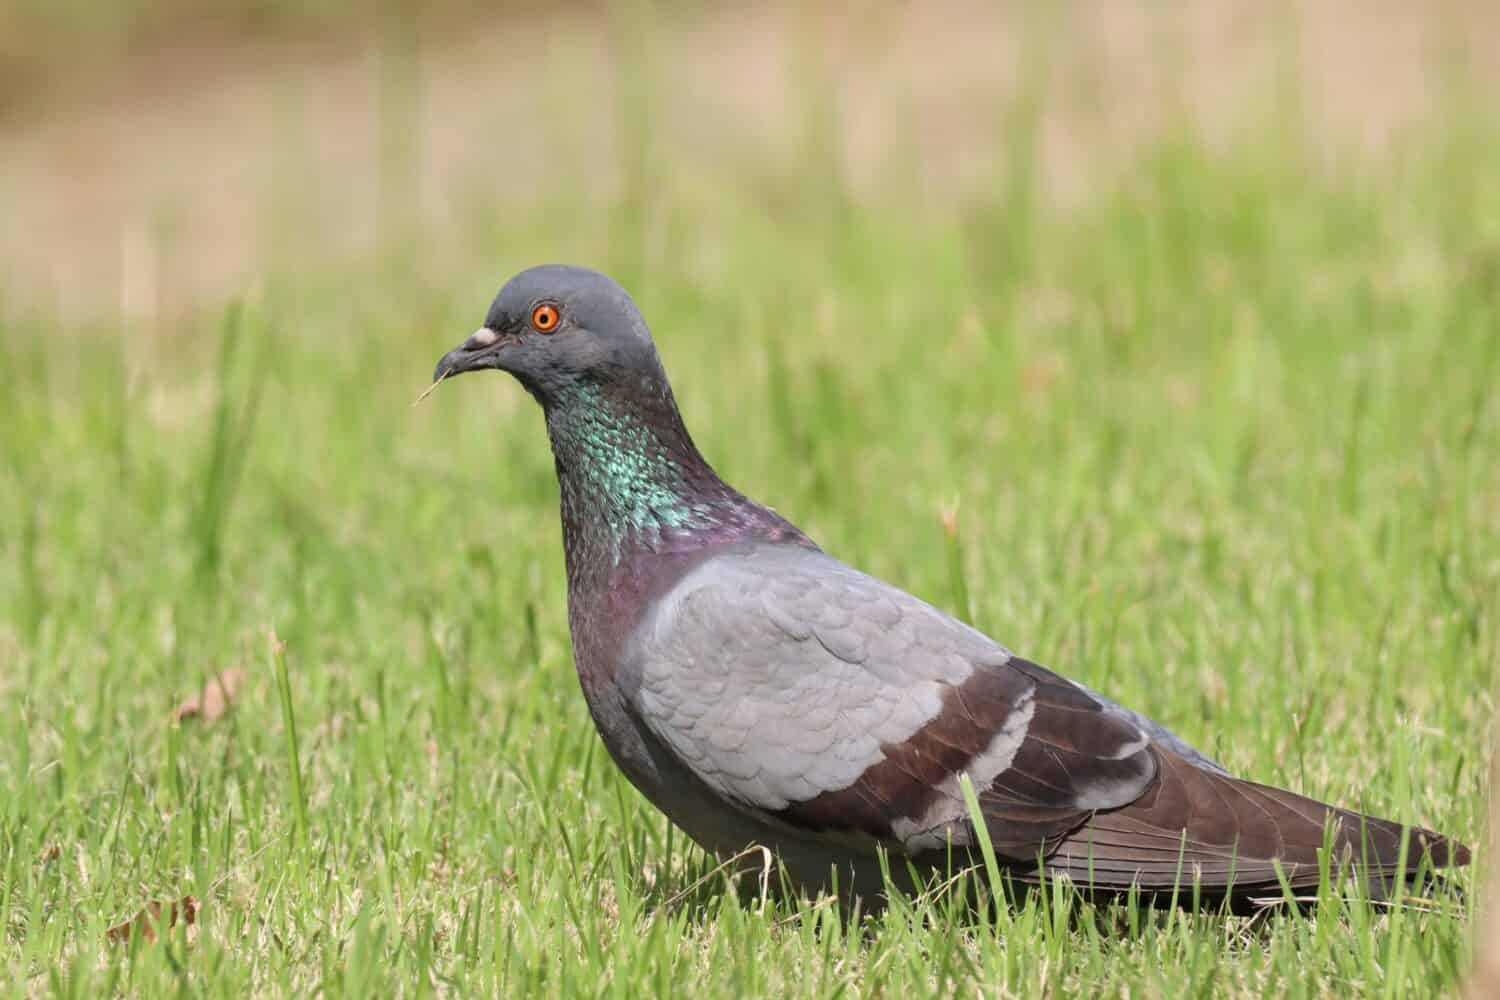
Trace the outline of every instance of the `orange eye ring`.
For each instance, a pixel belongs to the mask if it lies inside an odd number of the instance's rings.
[[[560,313],[557,307],[549,303],[543,303],[534,307],[531,313],[530,322],[534,329],[543,334],[549,334],[555,331],[560,321]]]

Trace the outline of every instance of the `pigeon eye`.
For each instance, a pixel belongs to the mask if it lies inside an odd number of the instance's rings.
[[[545,334],[553,332],[556,328],[560,320],[560,313],[556,306],[544,303],[536,306],[532,311],[530,320],[532,325],[537,331]]]

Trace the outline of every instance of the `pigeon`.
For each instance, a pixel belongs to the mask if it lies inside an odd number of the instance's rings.
[[[708,852],[732,860],[756,845],[773,851],[788,889],[878,900],[890,891],[918,892],[933,879],[984,857],[985,833],[996,865],[1022,886],[1067,878],[1086,890],[1244,903],[1318,886],[1321,859],[1380,895],[1436,868],[1468,864],[1468,848],[1435,832],[1365,815],[1236,777],[1161,725],[1019,655],[932,605],[835,559],[780,514],[738,492],[715,473],[686,429],[647,324],[627,292],[603,273],[550,264],[520,272],[499,291],[481,328],[437,363],[433,382],[491,368],[509,372],[541,404],[558,477],[570,631],[578,676],[591,714],[612,759],[647,799]]]

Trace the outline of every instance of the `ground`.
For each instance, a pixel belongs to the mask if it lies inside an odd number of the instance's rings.
[[[0,432],[0,978],[29,993],[387,993],[799,995],[1424,995],[1456,989],[1469,963],[1472,910],[1448,897],[1385,908],[1325,891],[1310,913],[1249,919],[1092,905],[1063,892],[975,914],[949,893],[865,917],[807,903],[744,899],[613,770],[572,677],[551,459],[531,400],[500,376],[462,379],[411,408],[436,359],[475,328],[504,277],[544,259],[594,264],[627,284],[652,323],[695,438],[726,478],[796,521],[834,554],[959,614],[1015,649],[1166,723],[1239,774],[1484,843],[1494,673],[1500,648],[1500,132],[1492,103],[1495,23],[1485,8],[1257,6],[888,7],[869,13],[572,12],[409,33],[400,22],[332,38],[196,49],[198,60],[131,66],[116,89],[78,88],[1,127]],[[232,669],[226,706],[204,682]],[[1487,865],[1457,880],[1477,891]]]

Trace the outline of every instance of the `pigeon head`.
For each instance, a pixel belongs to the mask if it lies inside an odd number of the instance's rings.
[[[480,329],[436,364],[434,383],[471,371],[495,368],[512,374],[542,405],[559,483],[566,555],[571,581],[612,567],[628,552],[679,544],[691,533],[698,542],[783,522],[724,484],[698,451],[686,429],[644,319],[626,292],[610,278],[585,268],[550,265],[522,271],[501,289]]]
[[[585,268],[547,264],[518,273],[501,289],[490,308],[483,326],[437,363],[434,382],[472,371],[495,368],[511,373],[545,407],[574,387],[664,378],[648,328],[630,296],[608,276]]]

